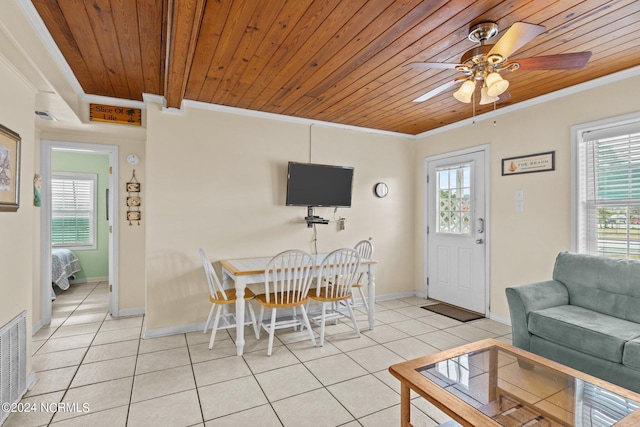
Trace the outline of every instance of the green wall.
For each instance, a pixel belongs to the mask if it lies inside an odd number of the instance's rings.
[[[97,203],[97,236],[96,249],[80,250],[73,250],[81,264],[82,270],[75,275],[77,280],[97,278],[105,278],[109,276],[108,253],[109,246],[108,239],[108,223],[106,219],[106,191],[109,181],[109,155],[57,150],[52,151],[52,172],[61,172],[91,173],[98,174]]]

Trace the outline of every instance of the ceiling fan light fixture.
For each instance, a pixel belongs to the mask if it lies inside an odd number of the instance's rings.
[[[488,55],[486,59],[486,60],[489,64],[494,65],[503,62],[505,58],[502,55],[495,53],[494,54]]]
[[[480,105],[484,105],[494,103],[492,102],[497,102],[500,98],[497,96],[490,96],[488,93],[488,87],[484,85],[481,89],[481,98],[479,104]]]
[[[465,103],[471,103],[471,98],[475,90],[475,82],[472,80],[466,80],[458,90],[452,95],[459,101]]]
[[[497,72],[492,72],[486,77],[485,81],[488,89],[487,94],[492,97],[498,96],[507,90],[508,86],[509,86],[509,82],[501,77]]]

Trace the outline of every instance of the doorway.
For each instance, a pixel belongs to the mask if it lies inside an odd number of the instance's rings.
[[[103,198],[106,204],[106,211],[101,212],[105,215],[107,228],[106,239],[103,235],[99,244],[108,245],[108,300],[109,312],[114,318],[118,316],[118,243],[118,223],[117,219],[118,205],[118,146],[108,145],[46,140],[42,140],[40,153],[41,159],[42,196],[41,217],[41,325],[47,325],[51,323],[52,295],[52,181],[53,176],[52,159],[55,153],[61,151],[102,155],[108,158],[108,178],[107,191],[94,194],[96,198]]]
[[[488,311],[489,292],[488,283],[488,216],[488,145],[427,158],[425,162],[426,181],[426,238],[425,251],[426,257],[425,292],[428,297],[449,304],[486,315]]]

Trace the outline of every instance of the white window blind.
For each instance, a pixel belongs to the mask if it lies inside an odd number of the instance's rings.
[[[578,243],[580,252],[615,258],[640,259],[640,122],[634,122],[591,131],[584,131],[578,148],[580,209],[579,216]]]
[[[52,206],[52,228],[51,232],[53,246],[59,247],[90,248],[95,247],[96,241],[96,220],[95,216],[96,204],[96,191],[97,175],[93,174],[65,173],[53,173],[51,182]]]

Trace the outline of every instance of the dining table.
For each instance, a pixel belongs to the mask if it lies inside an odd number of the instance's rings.
[[[220,261],[222,269],[223,283],[223,288],[229,288],[232,280],[235,288],[237,298],[235,303],[236,319],[245,319],[245,305],[243,297],[247,284],[264,283],[265,279],[264,275],[266,267],[272,257],[256,257],[254,258],[226,259]],[[361,259],[358,268],[358,273],[365,273],[367,278],[368,300],[369,309],[368,316],[369,327],[372,331],[375,326],[375,270],[378,262],[372,259]],[[244,335],[244,322],[236,321],[236,341],[237,355],[242,357],[245,342]],[[316,254],[314,263],[316,273],[322,261],[328,254]]]

